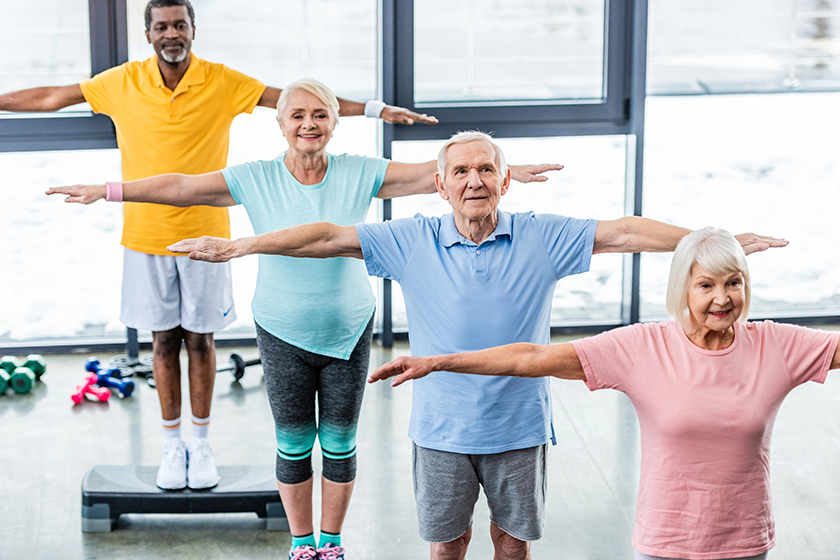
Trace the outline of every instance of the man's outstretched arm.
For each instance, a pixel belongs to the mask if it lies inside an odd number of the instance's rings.
[[[263,254],[305,258],[320,258],[343,257],[363,258],[360,242],[354,226],[340,226],[327,222],[321,222],[291,227],[251,237],[232,240],[210,237],[183,240],[167,248],[173,253],[188,253],[191,259],[212,262],[225,262],[232,259],[252,254]]]
[[[380,118],[389,123],[411,125],[415,123],[432,124],[438,124],[437,118],[424,114],[419,114],[404,108],[386,105],[381,110]],[[337,98],[339,103],[339,112],[341,116],[361,116],[365,114],[365,103],[353,101],[341,98]],[[268,86],[258,102],[259,106],[271,108],[276,108],[282,90]]]
[[[680,240],[692,230],[636,216],[626,216],[615,221],[598,221],[592,254],[607,253],[668,252],[673,251]],[[747,254],[766,250],[773,247],[784,247],[788,245],[788,240],[750,233],[743,233],[735,236]]]
[[[56,111],[65,107],[85,102],[80,85],[75,83],[74,85],[51,87],[40,87],[12,92],[0,95],[0,110],[16,112],[47,112]]]

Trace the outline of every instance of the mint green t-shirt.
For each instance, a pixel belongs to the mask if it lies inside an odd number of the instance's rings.
[[[363,260],[351,258],[310,259],[259,254],[259,268],[252,308],[254,320],[269,333],[304,350],[341,359],[348,359],[374,312],[375,301]],[[361,156],[328,154],[328,169],[322,182],[315,185],[302,185],[293,177],[284,163],[285,154],[272,161],[255,161],[223,169],[223,174],[233,198],[245,207],[256,234],[308,223],[325,221],[340,225],[351,225],[364,222],[371,202],[383,184],[389,160]]]

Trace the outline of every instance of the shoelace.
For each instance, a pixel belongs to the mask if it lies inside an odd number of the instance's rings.
[[[184,456],[185,457],[183,448],[178,445],[169,445],[164,448],[163,453],[163,461],[167,466],[171,466],[175,464],[179,459],[183,460]]]
[[[344,547],[328,544],[323,548],[318,549],[318,556],[320,560],[343,560],[344,551]]]
[[[289,560],[317,560],[318,558],[317,554],[314,548],[310,546],[305,545],[301,545],[292,550]]]
[[[189,456],[190,463],[196,466],[203,466],[207,465],[212,457],[212,454],[208,443],[201,443],[196,446],[196,448],[190,451]]]

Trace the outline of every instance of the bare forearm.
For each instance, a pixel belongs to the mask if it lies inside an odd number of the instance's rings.
[[[169,173],[138,180],[123,183],[123,200],[129,202],[142,202],[162,204],[179,207],[185,207],[199,205],[214,205],[212,200],[203,193],[202,189],[195,188],[197,184],[196,177],[178,173]]]
[[[341,98],[337,98],[339,105],[339,114],[342,116],[359,116],[364,115],[365,104],[360,102],[353,101]]]
[[[460,373],[525,377],[542,377],[551,376],[568,379],[582,379],[582,370],[579,359],[571,344],[555,345],[538,345],[527,343],[515,343],[479,351],[431,357],[434,371],[448,371]]]
[[[339,226],[326,222],[321,222],[291,227],[251,237],[234,240],[234,256],[238,257],[251,254],[258,254],[279,255],[292,257],[315,258],[347,257],[362,258],[362,254],[354,228]]]
[[[625,253],[650,252],[666,252],[673,251],[681,239],[692,231],[688,229],[645,218],[633,216],[628,216],[617,220],[606,222],[599,222],[595,240],[594,253],[620,252]]]
[[[523,343],[517,343],[474,352],[425,357],[404,356],[380,366],[367,380],[371,383],[393,377],[392,385],[396,386],[412,379],[419,379],[435,371],[445,371],[469,374],[529,377],[539,377],[552,376],[564,379],[576,380],[585,380],[585,376],[581,363],[573,346],[569,343],[554,345],[538,345]]]
[[[535,362],[538,361],[539,347],[533,344],[517,343],[479,351],[428,357],[433,371],[447,371],[459,373],[531,377],[537,377],[541,375],[535,370]]]
[[[0,110],[16,112],[48,112],[55,111],[70,105],[84,102],[84,98],[78,85],[73,86],[51,87],[41,87],[7,93],[0,96]]]

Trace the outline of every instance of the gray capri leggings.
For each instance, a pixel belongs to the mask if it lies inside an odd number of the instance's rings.
[[[311,453],[317,436],[320,441],[323,460],[323,477],[338,484],[354,481],[356,473],[356,431],[368,370],[373,321],[372,317],[348,360],[343,360],[310,352],[287,343],[264,330],[260,325],[256,323],[257,339],[269,402],[274,416],[277,444],[276,473],[277,480],[285,484],[297,484],[310,479],[312,475]],[[318,407],[318,418],[316,422],[316,396]]]

